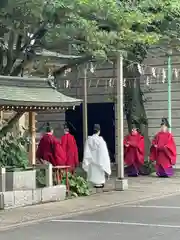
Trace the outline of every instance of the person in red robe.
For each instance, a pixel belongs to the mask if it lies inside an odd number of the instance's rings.
[[[70,169],[72,172],[73,173],[75,169],[78,165],[79,163],[78,154],[78,150],[77,146],[76,141],[73,135],[70,134],[68,125],[66,123],[64,126],[64,135],[60,138],[61,145],[66,154],[67,161],[66,164],[72,168]]]
[[[133,125],[133,127],[131,133],[124,138],[124,160],[126,167],[127,165],[126,171],[128,175],[129,176],[136,177],[140,174],[140,170],[144,163],[144,154],[145,150],[144,143],[144,137],[138,132],[137,128]]]
[[[54,166],[59,166],[66,165],[66,155],[59,141],[53,134],[53,129],[51,128],[49,123],[47,123],[46,132],[41,139],[38,146],[36,154],[37,159],[41,161],[43,160],[47,161],[53,165]]]
[[[155,137],[152,142],[152,144],[150,150],[150,160],[154,162],[155,160],[156,164],[156,170],[157,176],[162,177],[169,177],[173,175],[174,173],[173,168],[172,166],[176,164],[176,154],[177,156],[176,149],[176,145],[173,136],[168,130],[170,126],[168,120],[165,118],[163,118],[161,124],[161,131],[157,133]]]

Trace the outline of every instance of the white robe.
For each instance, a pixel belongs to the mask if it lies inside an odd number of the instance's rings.
[[[106,173],[111,176],[111,166],[110,159],[106,143],[102,137],[96,134],[93,135],[88,137],[85,144],[83,162],[82,166],[85,171],[86,171],[87,175],[87,180],[92,183],[96,185],[100,185],[105,183],[105,173]]]

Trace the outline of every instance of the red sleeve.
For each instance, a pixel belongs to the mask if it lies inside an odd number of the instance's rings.
[[[42,150],[43,143],[43,139],[42,137],[38,145],[36,153],[36,157],[38,160],[42,159],[43,155],[42,152],[43,148]]]
[[[137,145],[137,146],[139,153],[143,154],[144,157],[145,144],[144,141],[144,137],[141,135],[140,135]]]
[[[139,134],[139,136],[137,138],[137,143],[136,141],[137,145],[136,144],[137,148],[137,155],[138,159],[141,164],[144,164],[144,159],[145,149],[144,138],[143,136]]]
[[[124,159],[128,150],[128,147],[125,145],[128,144],[129,136],[128,134],[126,137],[125,135],[124,142]]]
[[[128,143],[129,139],[129,135],[128,135],[124,137],[124,145],[126,145]]]
[[[61,147],[62,147],[64,151],[68,151],[67,150],[68,136],[67,135],[63,135],[61,138],[60,143],[61,143]]]
[[[169,139],[168,143],[165,147],[166,151],[166,155],[167,154],[170,160],[172,165],[175,165],[176,163],[176,159],[177,155],[176,146],[173,135],[170,133],[169,134]]]
[[[72,138],[72,139],[74,143],[74,150],[75,156],[74,154],[75,159],[75,163],[77,167],[79,164],[78,150],[75,138],[74,137],[73,135]]]
[[[57,166],[66,165],[66,154],[59,141],[55,141],[54,144],[55,160],[55,165]]]
[[[67,161],[69,165],[77,166],[79,164],[78,151],[78,150],[75,138],[70,134],[64,134],[66,135],[62,136],[61,141],[61,145],[66,154]]]
[[[157,145],[158,133],[154,138],[151,143],[150,152],[149,160],[150,159],[152,161],[156,161],[157,159],[157,148],[154,147],[154,145]]]

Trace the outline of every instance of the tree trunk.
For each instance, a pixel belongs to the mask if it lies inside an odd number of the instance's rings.
[[[134,122],[134,123],[144,137],[145,139],[145,159],[146,163],[148,160],[150,145],[150,141],[148,135],[148,124],[143,98],[143,94],[141,90],[140,83],[140,77],[137,71],[130,71],[128,70],[127,74],[129,78],[129,79],[126,84],[125,91],[125,108],[126,116],[128,127],[129,132],[131,132],[132,126],[132,122]],[[132,76],[137,76],[137,79],[136,77]]]
[[[9,120],[6,124],[0,131],[0,136],[4,136],[10,131],[11,131],[16,122],[20,119],[25,112],[19,112],[17,113],[16,113],[14,117]]]

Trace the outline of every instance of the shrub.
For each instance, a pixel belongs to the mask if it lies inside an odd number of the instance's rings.
[[[28,160],[27,146],[28,140],[27,138],[21,136],[20,134],[16,136],[10,133],[8,133],[3,137],[1,138],[0,145],[0,166],[3,167],[17,168],[21,168],[25,169],[28,165],[29,161]]]
[[[72,175],[71,173],[68,173],[69,183],[70,191],[70,195],[75,197],[82,196],[86,196],[90,195],[90,192],[88,182],[82,177],[75,174],[76,175]],[[37,179],[37,186],[40,187],[44,187],[45,185],[45,171],[41,170],[37,171],[36,177]],[[64,174],[62,180],[61,184],[66,185],[66,174]],[[55,182],[54,184],[56,184]]]
[[[90,192],[88,183],[83,177],[79,176],[75,175],[77,174],[72,175],[71,173],[68,173],[69,183],[71,195],[76,197],[79,196],[86,196],[90,195]],[[66,184],[66,178],[65,173],[62,180],[62,184]]]
[[[153,161],[145,160],[143,167],[144,171],[148,173],[148,175],[153,173],[154,171],[155,173],[155,168],[152,162]]]

